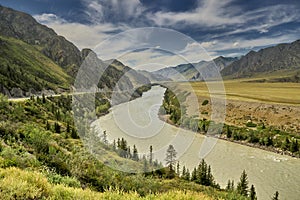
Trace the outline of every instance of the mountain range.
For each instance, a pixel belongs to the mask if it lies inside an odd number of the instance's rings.
[[[20,97],[40,94],[41,92],[50,94],[68,91],[74,82],[77,73],[84,60],[93,50],[88,49],[83,49],[81,52],[77,47],[62,36],[57,35],[55,31],[39,23],[31,16],[25,13],[8,8],[0,6],[0,91],[10,97]],[[149,84],[150,80],[142,74],[128,67],[115,59],[107,68],[101,77],[98,86],[99,88],[113,90],[121,77],[126,83],[126,89],[133,89],[145,84]],[[99,61],[100,68],[106,66],[108,62],[102,62],[98,57]],[[151,78],[155,79],[155,74]]]
[[[211,61],[201,61],[197,63],[181,64],[174,67],[168,67],[154,72],[155,74],[159,74],[169,79],[183,81],[198,81],[216,79],[221,76],[225,79],[252,78],[261,79],[261,81],[280,82],[300,82],[300,39],[291,43],[282,44],[262,49],[256,52],[255,51],[251,51],[245,55],[238,58],[225,57],[221,56],[216,58]]]
[[[73,84],[77,73],[81,65],[89,54],[94,52],[89,49],[84,49],[80,51],[77,47],[62,36],[57,35],[55,31],[39,23],[31,16],[25,13],[8,8],[0,6],[0,92],[5,94],[10,97],[22,97],[44,93],[49,94],[60,93],[65,91],[69,91]],[[300,62],[300,40],[287,44],[280,44],[275,46],[262,49],[256,52],[252,51],[242,57],[238,58],[225,57],[221,56],[209,61],[201,61],[197,63],[180,64],[174,67],[167,67],[154,72],[142,71],[137,71],[125,65],[117,60],[103,61],[96,57],[94,58],[101,68],[109,64],[108,68],[104,71],[97,86],[99,88],[111,91],[117,87],[117,91],[128,90],[134,90],[140,86],[149,84],[154,82],[175,80],[178,81],[193,81],[212,80],[221,75],[226,79],[239,78],[254,78],[259,77],[264,79],[269,76],[274,81],[290,81],[299,82]]]
[[[300,39],[291,43],[285,44],[280,44],[275,46],[262,49],[257,52],[251,51],[247,54],[231,64],[227,67],[222,70],[221,72],[223,76],[227,76],[233,78],[243,78],[261,76],[270,75],[274,75],[279,74],[280,76],[284,76],[295,73],[298,73],[300,69]]]
[[[174,67],[170,67],[164,68],[154,72],[154,74],[158,74],[165,77],[173,80],[182,81],[198,81],[212,79],[219,77],[220,77],[220,71],[235,61],[239,59],[237,58],[225,57],[221,56],[216,58],[211,61],[201,61],[197,63],[195,63],[181,64]]]

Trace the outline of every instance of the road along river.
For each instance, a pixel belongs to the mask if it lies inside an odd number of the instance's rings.
[[[141,155],[149,153],[149,146],[153,145],[154,157],[163,163],[168,145],[172,143],[177,152],[177,158],[180,162],[181,166],[186,165],[191,171],[199,162],[202,159],[199,152],[205,136],[190,131],[175,127],[160,120],[157,114],[162,101],[165,89],[156,85],[149,91],[144,93],[142,97],[113,107],[110,113],[95,121],[94,125],[98,126],[102,130],[106,130],[109,141],[119,138],[124,137],[128,142],[131,147],[135,144],[138,150]],[[258,198],[263,200],[271,198],[277,189],[280,195],[280,199],[299,199],[300,195],[300,159],[282,155],[222,140],[218,140],[216,144],[205,158],[206,162],[212,167],[212,171],[217,183],[221,184],[221,187],[225,187],[228,179],[234,180],[236,185],[242,172],[245,168],[249,178],[249,185],[254,184],[257,192]]]

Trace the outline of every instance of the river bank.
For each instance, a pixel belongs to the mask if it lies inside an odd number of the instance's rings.
[[[191,131],[177,127],[160,119],[157,114],[163,98],[165,89],[158,87],[154,87],[149,91],[144,93],[143,96],[132,101],[114,106],[110,109],[110,113],[100,118],[93,124],[102,130],[106,130],[109,141],[124,137],[130,146],[136,145],[140,155],[147,155],[149,152],[149,146],[153,145],[153,157],[160,162],[164,162],[166,149],[169,144],[173,145],[177,152],[177,158],[181,165],[185,165],[191,171],[194,167],[198,165],[202,158],[199,154],[203,143],[205,139],[205,135],[195,133]],[[298,189],[298,185],[300,181],[300,160],[286,155],[282,155],[268,151],[220,139],[205,158],[207,163],[212,166],[212,171],[215,178],[221,187],[226,187],[229,178],[237,183],[243,170],[246,170],[249,177],[249,183],[254,184],[257,189],[258,199],[269,199],[275,191],[279,191],[282,199],[297,199],[300,194]]]
[[[269,147],[257,144],[258,143],[252,143],[244,141],[237,141],[226,137],[225,134],[223,134],[219,137],[215,137],[217,138],[226,141],[231,142],[242,145],[254,148],[256,148],[271,152],[281,155],[285,155],[296,158],[300,158],[300,156],[298,155],[296,155],[288,151],[284,151],[278,148],[273,147],[269,146]],[[174,124],[174,123],[170,118],[169,119],[170,115],[164,115],[158,114],[159,119],[169,124],[178,128],[182,128],[186,130],[190,130],[178,125]],[[203,132],[197,132],[197,133],[202,135],[205,136],[205,133]]]

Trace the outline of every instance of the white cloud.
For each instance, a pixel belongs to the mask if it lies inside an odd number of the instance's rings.
[[[210,42],[202,42],[201,45],[203,48],[207,48],[211,47],[216,44],[216,41],[210,41],[212,42],[208,41]]]
[[[89,15],[88,16],[92,18],[96,16],[100,20],[102,20],[104,15],[103,10],[104,9],[102,5],[96,1],[91,1],[87,3],[87,7],[89,11],[90,12],[85,12]]]
[[[185,63],[194,63],[198,62],[202,60],[210,60],[214,58],[209,55],[215,53],[213,52],[207,53],[201,46],[199,43],[195,42],[193,43],[187,43],[184,49],[178,51],[170,52],[163,49],[159,49],[155,47],[141,51],[135,52],[129,52],[119,57],[118,60],[121,60],[125,64],[135,69],[151,71],[154,71],[165,67],[174,66]]]
[[[296,33],[289,33],[291,34],[279,35],[281,36],[262,37],[255,39],[253,39],[235,38],[234,41],[228,40],[218,40],[215,45],[206,48],[206,50],[212,55],[218,55],[218,54],[214,52],[223,51],[235,51],[235,53],[230,53],[223,56],[237,56],[241,55],[240,49],[241,50],[242,49],[248,51],[258,47],[263,47],[273,45],[275,45],[279,43],[288,43],[298,39],[298,34]]]
[[[244,18],[247,19],[244,24],[237,25],[234,29],[233,31],[227,31],[212,36],[212,38],[216,38],[226,36],[243,33],[246,33],[252,31],[256,31],[259,33],[269,33],[269,30],[273,27],[274,27],[287,23],[291,22],[300,21],[299,10],[295,10],[292,6],[286,5],[273,5],[275,6],[271,6],[263,8],[258,9],[253,11],[249,11],[243,14]]]
[[[233,47],[238,47],[239,46],[239,42],[234,42],[233,45]]]
[[[154,71],[162,68],[171,66],[175,66],[182,63],[188,63],[187,58],[181,55],[177,55],[171,54],[167,52],[163,53],[162,51],[158,51],[157,52],[155,48],[151,49],[149,49],[139,52],[130,52],[118,58],[120,60],[125,64],[135,69],[151,71]]]
[[[44,13],[40,15],[35,15],[34,17],[37,21],[41,23],[46,24],[56,21],[57,22],[61,22],[59,23],[65,22],[65,21],[54,14],[50,13]]]
[[[148,18],[154,21],[157,25],[162,26],[166,26],[177,25],[181,23],[188,25],[198,25],[210,27],[215,26],[231,24],[242,23],[243,19],[235,17],[231,17],[237,12],[233,9],[225,8],[233,0],[225,0],[221,1],[217,0],[205,0],[201,4],[199,0],[199,6],[192,11],[184,12],[164,12],[160,11],[153,14],[148,14]]]
[[[223,30],[221,34],[215,34],[214,38],[225,36],[241,33],[246,33],[250,31],[256,31],[259,33],[268,33],[270,28],[286,23],[297,21],[300,21],[299,10],[291,5],[274,5],[256,9],[251,11],[241,12],[243,10],[237,6],[233,7],[231,3],[235,0],[226,0],[222,1],[216,0],[206,0],[199,2],[198,7],[191,11],[183,12],[166,12],[160,11],[147,14],[148,19],[153,21],[157,26],[168,26],[177,28],[196,27],[209,28]],[[223,31],[227,29],[226,28],[232,31]]]
[[[138,17],[145,9],[142,4],[139,0],[97,0],[93,1],[87,0],[81,0],[81,1],[86,7],[85,13],[89,16],[89,20],[96,24],[101,23],[102,23],[106,20],[111,20],[116,19],[120,20],[125,20]]]
[[[92,25],[88,25],[77,23],[70,23],[63,19],[58,17],[53,14],[43,14],[41,15],[35,15],[34,18],[41,23],[42,23],[55,30],[58,34],[63,36],[76,45],[79,49],[88,48],[93,48],[111,36],[110,32],[118,32],[123,31],[129,29],[129,27],[125,25],[119,25],[117,26],[113,24],[109,23],[105,23]]]
[[[190,61],[188,62],[197,62],[203,60],[211,60],[211,56],[210,55],[202,45],[197,42],[192,42],[194,43],[188,43],[184,49],[179,52],[182,55]]]
[[[149,36],[151,33],[148,29],[144,29],[142,28],[140,29],[134,29],[132,30],[128,29],[128,30],[112,36],[107,40],[106,40],[99,44],[99,46],[98,46],[93,49],[101,59],[105,60],[114,59],[114,58],[118,59],[129,52],[131,52],[139,50],[143,48],[154,48],[154,46],[150,44],[149,43]]]
[[[154,28],[143,28],[139,29],[135,29],[124,32],[109,39],[96,48],[94,50],[101,59],[107,60],[115,58],[121,61],[128,66],[139,69],[145,67],[154,66],[158,67],[167,66],[174,66],[182,63],[195,62],[202,60],[210,60],[212,59],[202,46],[197,42],[187,38],[177,32],[166,29]],[[181,42],[181,46],[175,45]]]
[[[233,0],[226,0],[222,1],[214,0],[203,0],[193,11],[185,12],[166,12],[160,11],[153,13],[149,13],[145,16],[157,25],[162,26],[170,26],[177,28],[182,26],[205,27],[213,28],[222,30],[221,32],[211,37],[212,41],[202,41],[200,45],[196,42],[186,41],[186,45],[177,50],[174,55],[163,53],[157,50],[164,47],[164,44],[148,45],[147,40],[150,32],[143,32],[143,29],[137,34],[128,33],[120,38],[117,37],[105,44],[106,48],[97,48],[95,49],[100,58],[105,60],[117,58],[131,67],[150,66],[162,67],[163,66],[174,66],[181,63],[192,62],[197,62],[201,60],[209,60],[217,56],[216,52],[223,51],[231,51],[227,56],[235,55],[239,55],[239,50],[249,50],[255,47],[259,47],[286,42],[290,42],[298,37],[299,31],[291,32],[284,35],[273,35],[269,34],[271,28],[286,23],[299,20],[299,16],[297,12],[289,6],[285,5],[278,5],[261,8],[255,10],[242,13],[239,8],[230,6]],[[52,28],[59,34],[64,36],[80,48],[89,48],[93,49],[100,43],[111,37],[115,33],[121,32],[132,28],[125,24],[115,23],[104,23],[108,17],[122,19],[129,21],[128,19],[141,17],[144,13],[145,9],[139,0],[98,0],[94,1],[86,0],[82,0],[86,7],[85,13],[89,15],[92,25],[88,25],[76,23],[70,23],[50,13],[33,16],[40,22]],[[256,31],[260,34],[258,39],[254,39],[248,40],[240,36],[233,39],[224,40],[224,36],[250,32],[251,31]],[[146,47],[154,48],[143,51],[133,52],[135,46],[140,47],[144,45]],[[232,31],[227,31],[230,26]],[[235,50],[238,53],[231,53]],[[267,37],[264,33],[268,33]]]

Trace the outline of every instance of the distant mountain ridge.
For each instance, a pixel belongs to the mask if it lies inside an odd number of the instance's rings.
[[[267,78],[271,82],[299,82],[300,72],[300,40],[297,40],[291,43],[279,44],[278,45],[262,49],[256,52],[255,51],[251,51],[245,55],[238,58],[225,57],[221,56],[210,61],[201,61],[197,63],[180,64],[174,67],[169,67],[153,72],[154,74],[158,74],[173,80],[186,81],[197,81],[214,79],[220,75],[225,79],[240,78]]]
[[[69,90],[73,83],[78,70],[84,60],[93,50],[87,49],[79,50],[76,46],[63,37],[56,34],[52,29],[40,24],[31,16],[22,12],[0,6],[0,92],[12,97],[21,97],[33,94],[40,94],[42,91],[52,93],[58,93]],[[177,81],[198,81],[214,79],[220,75],[228,79],[233,78],[241,78],[256,77],[260,75],[278,73],[282,76],[272,81],[288,81],[299,82],[300,72],[300,40],[287,44],[280,44],[273,47],[262,49],[257,52],[252,51],[240,58],[233,58],[221,56],[210,61],[201,61],[197,63],[180,64],[174,67],[168,67],[154,72],[140,71],[136,71],[116,60],[113,61],[101,78],[98,87],[106,89],[113,90],[118,82],[122,83],[120,90],[131,90],[139,86],[153,82],[168,81],[172,80]],[[107,62],[100,61],[103,65],[107,65]],[[286,76],[287,72],[295,76]]]
[[[197,63],[195,63],[181,64],[174,67],[169,67],[161,69],[152,73],[159,75],[160,75],[166,78],[174,80],[187,81],[197,81],[211,79],[215,78],[220,76],[220,71],[233,62],[237,60],[237,58],[225,57],[221,56],[216,58],[211,61],[201,61]]]
[[[284,71],[295,71],[300,70],[300,39],[291,43],[284,44],[280,44],[275,46],[262,49],[257,52],[251,51],[247,54],[231,64],[222,70],[221,74],[230,78],[241,78],[254,77],[261,74],[266,73],[270,74],[282,71],[282,76],[284,75]]]

